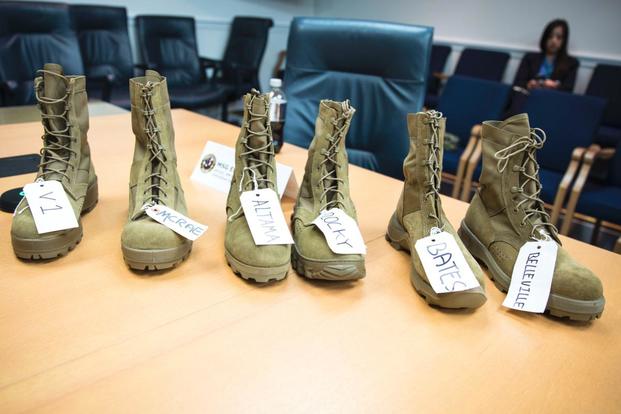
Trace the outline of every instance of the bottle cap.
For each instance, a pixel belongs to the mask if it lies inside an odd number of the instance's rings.
[[[273,87],[278,88],[282,86],[282,80],[278,78],[271,78],[269,82],[270,87]]]

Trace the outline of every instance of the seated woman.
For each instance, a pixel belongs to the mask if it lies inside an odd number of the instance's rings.
[[[544,88],[561,90],[571,92],[574,87],[577,70],[579,66],[578,60],[568,55],[567,46],[569,39],[569,28],[566,20],[558,19],[550,22],[545,28],[540,40],[540,53],[528,53],[524,55],[514,81],[515,86],[529,90],[537,88]]]

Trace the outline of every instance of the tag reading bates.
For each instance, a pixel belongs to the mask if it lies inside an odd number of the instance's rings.
[[[342,210],[338,208],[334,208],[329,210],[323,210],[313,222],[322,232],[331,250],[337,254],[366,254],[366,247],[358,226],[355,220],[349,216]]]
[[[45,181],[41,180],[25,185],[23,190],[33,217],[39,234],[79,227],[75,214],[63,187],[61,183],[57,181]]]
[[[461,291],[479,287],[480,285],[469,266],[453,236],[449,233],[443,231],[418,240],[414,246],[419,256],[428,279],[433,289],[437,293],[444,293]]]
[[[186,238],[193,241],[199,237],[207,230],[207,226],[201,224],[172,209],[165,206],[156,204],[148,207],[145,210],[146,214],[154,220],[167,227]]]
[[[511,281],[507,295],[503,303],[505,307],[523,311],[541,313],[545,311],[550,292],[557,254],[558,246],[553,240],[548,241],[533,241],[525,243],[520,249],[512,273]]]
[[[272,189],[260,189],[256,190],[243,192],[240,196],[241,204],[255,243],[257,245],[272,245],[293,244],[293,240],[283,214],[278,195]]]

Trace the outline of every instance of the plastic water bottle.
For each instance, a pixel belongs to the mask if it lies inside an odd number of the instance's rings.
[[[270,120],[275,151],[277,153],[279,152],[284,144],[283,130],[284,130],[286,108],[287,100],[285,95],[281,88],[282,86],[282,80],[277,78],[271,78],[269,84],[271,88],[270,95],[271,99],[270,108]]]

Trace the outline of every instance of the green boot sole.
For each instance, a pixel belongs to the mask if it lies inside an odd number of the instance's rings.
[[[53,259],[67,255],[71,251],[79,244],[82,238],[83,234],[81,223],[79,223],[79,227],[62,232],[49,237],[44,236],[36,239],[27,239],[11,235],[13,249],[16,256],[21,259],[28,260],[46,260]],[[84,203],[80,214],[83,215],[93,210],[98,201],[98,184],[96,178],[94,183],[89,186],[86,193]]]
[[[316,261],[306,258],[299,254],[295,246],[292,249],[291,263],[294,269],[298,274],[309,279],[314,279],[334,281],[349,281],[361,279],[366,276],[365,264],[364,260],[345,262],[341,260],[337,262]]]
[[[481,287],[464,291],[447,293],[436,293],[428,282],[421,277],[412,265],[410,279],[412,284],[417,293],[430,305],[451,309],[474,309],[483,305],[487,299],[485,293]],[[403,250],[409,253],[411,252],[410,239],[408,233],[399,223],[394,215],[393,215],[389,223],[388,229],[385,237],[392,247],[398,250]]]
[[[606,300],[603,297],[599,299],[587,301],[574,299],[554,294],[550,294],[546,309],[551,315],[561,318],[568,318],[575,321],[590,321],[599,318],[602,314]],[[510,276],[506,275],[494,259],[490,252],[466,225],[463,221],[460,226],[458,233],[464,244],[473,256],[487,267],[489,276],[499,290],[505,293],[508,292],[511,279]]]
[[[122,245],[122,249],[124,261],[131,269],[138,270],[152,271],[168,269],[174,267],[184,261],[190,254],[192,248],[192,244],[188,239],[180,246],[168,249],[156,249],[146,250],[130,248]]]
[[[246,264],[236,259],[225,249],[225,256],[228,264],[235,274],[246,280],[250,280],[259,283],[266,283],[279,281],[284,279],[287,275],[290,265],[288,262],[285,264],[279,266],[263,267],[259,267]]]

